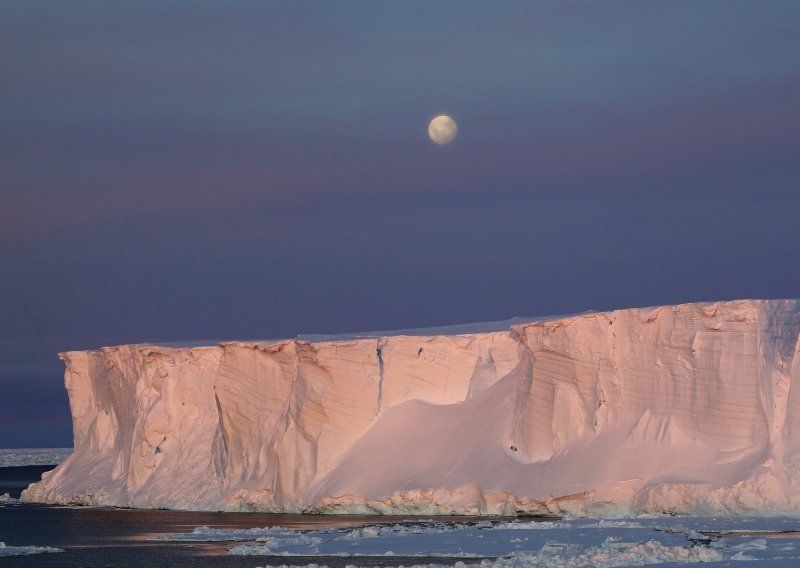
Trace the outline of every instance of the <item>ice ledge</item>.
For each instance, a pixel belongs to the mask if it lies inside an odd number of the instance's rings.
[[[150,350],[157,354],[159,348],[166,350],[183,349],[191,349],[236,346],[255,348],[279,346],[294,343],[348,343],[359,340],[387,337],[424,337],[447,336],[467,336],[490,333],[507,332],[513,329],[530,325],[542,325],[572,322],[579,319],[596,317],[610,319],[615,314],[626,312],[639,312],[643,321],[652,321],[661,310],[669,310],[676,311],[692,307],[712,315],[720,308],[732,308],[754,305],[784,303],[793,304],[799,301],[795,299],[737,299],[658,306],[635,307],[601,311],[590,310],[566,314],[543,316],[519,317],[487,322],[476,322],[419,328],[408,328],[378,331],[350,332],[335,334],[307,333],[292,338],[229,340],[215,340],[159,341],[124,344],[124,346]],[[62,359],[72,353],[94,352],[121,347],[117,346],[105,346],[92,350],[80,350],[64,352],[58,354]]]

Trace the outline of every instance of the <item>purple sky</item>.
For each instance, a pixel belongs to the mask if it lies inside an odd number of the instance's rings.
[[[104,2],[0,1],[0,447],[71,445],[71,428],[58,351],[140,341],[292,337],[297,334],[399,328],[715,299],[799,297],[800,289],[800,5],[796,2],[393,2]],[[448,146],[435,146],[426,136],[427,121],[442,111],[457,119],[460,135]]]

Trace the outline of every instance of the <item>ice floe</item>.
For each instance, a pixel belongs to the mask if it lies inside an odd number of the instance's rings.
[[[29,555],[47,553],[52,553],[63,552],[63,549],[50,547],[32,546],[7,546],[4,542],[0,542],[0,557]]]

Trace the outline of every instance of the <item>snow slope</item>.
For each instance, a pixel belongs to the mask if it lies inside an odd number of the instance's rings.
[[[602,514],[650,511],[694,513],[788,512],[800,507],[800,390],[791,387],[800,377],[800,306],[796,300],[744,300],[582,314],[549,320],[519,321],[444,334],[370,335],[264,342],[232,342],[193,348],[133,345],[62,354],[75,431],[74,455],[22,494],[26,501],[213,510],[503,514],[530,513]]]

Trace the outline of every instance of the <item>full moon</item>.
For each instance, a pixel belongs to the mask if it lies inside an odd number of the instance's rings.
[[[451,142],[456,137],[458,130],[457,124],[450,116],[444,115],[438,115],[429,123],[428,130],[429,136],[433,142],[443,145]]]

